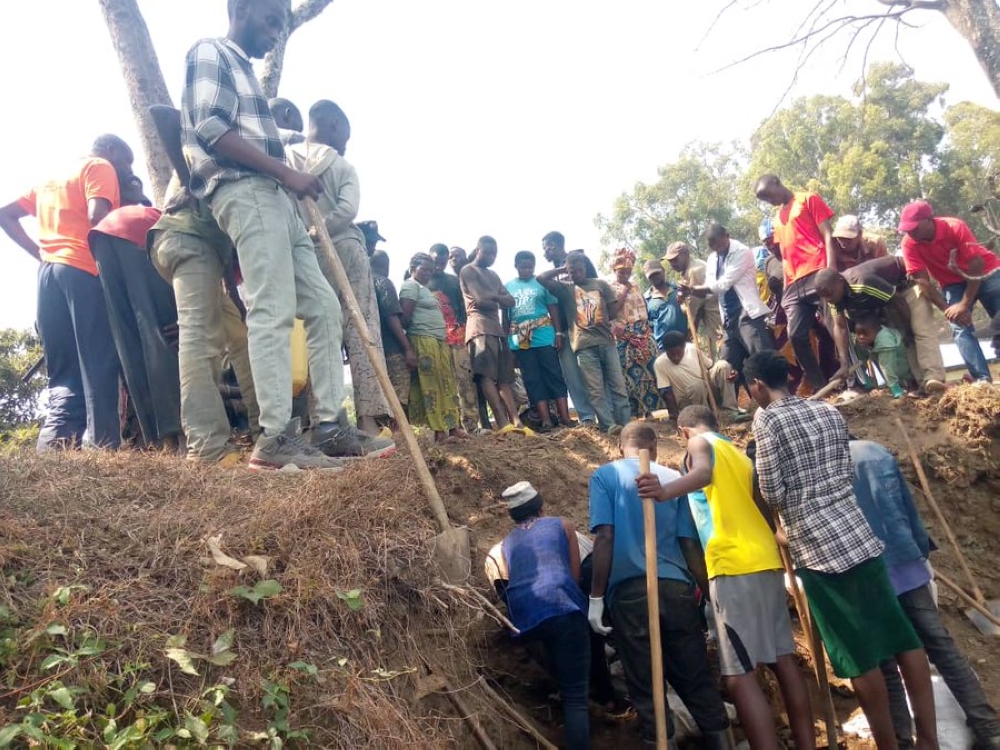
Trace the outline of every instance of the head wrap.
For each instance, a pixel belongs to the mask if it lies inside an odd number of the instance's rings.
[[[622,268],[633,269],[637,257],[635,251],[627,247],[622,247],[614,251],[612,258],[612,269],[617,271]]]

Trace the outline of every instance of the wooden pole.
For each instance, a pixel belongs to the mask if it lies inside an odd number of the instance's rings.
[[[536,741],[545,750],[559,750],[556,745],[550,742],[534,725],[532,721],[512,706],[489,685],[486,680],[480,677],[480,684],[488,696],[493,699],[508,716]]]
[[[721,425],[721,420],[720,411],[714,393],[711,381],[706,367],[702,359],[702,354],[698,345],[698,338],[694,318],[689,307],[686,303],[683,307],[688,323],[689,330],[696,352],[696,356],[704,383],[706,387],[709,403],[717,422]]]
[[[805,595],[799,586],[788,550],[779,544],[779,550],[792,593],[793,599],[814,665],[814,673],[818,682],[824,724],[827,735],[828,747],[835,749],[838,745],[838,725],[826,670],[826,661],[822,643],[815,625],[811,617]]]
[[[900,418],[896,417],[895,422],[906,443],[910,459],[913,463],[926,499],[942,527],[946,536],[954,551],[961,569],[968,580],[978,603],[985,603],[985,597],[968,566],[967,561],[961,549],[949,523],[943,513],[932,492],[921,461],[910,438],[908,431]]]
[[[332,272],[334,282],[352,323],[357,330],[376,376],[415,463],[417,471],[433,513],[443,532],[453,528],[442,500],[414,433],[390,380],[382,358],[372,339],[367,323],[361,311],[348,278],[325,225],[325,221],[314,200],[305,197],[300,201],[316,234],[318,245],[324,260]]]
[[[1000,619],[993,613],[982,603],[977,601],[970,596],[955,582],[939,571],[934,570],[934,579],[942,583],[956,594],[969,606],[978,612],[996,627],[1000,628]]]
[[[642,501],[643,507],[646,578],[646,586],[651,654],[652,691],[653,695],[657,750],[667,750],[668,745],[665,685],[660,625],[657,548],[656,538],[655,501],[645,497]],[[647,448],[639,451],[640,473],[645,474],[650,472],[650,452]]]

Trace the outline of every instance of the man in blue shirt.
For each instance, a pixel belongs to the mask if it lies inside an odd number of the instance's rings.
[[[927,560],[931,545],[908,487],[892,454],[878,443],[861,440],[851,440],[850,450],[854,471],[854,489],[860,508],[872,529],[885,545],[883,555],[891,582],[904,611],[923,643],[930,662],[936,667],[966,715],[968,724],[974,735],[977,749],[1000,748],[1000,723],[968,661],[961,653],[941,619],[930,586],[932,575]],[[889,691],[892,717],[900,748],[913,747],[913,728],[904,690],[894,660],[880,665]]]
[[[644,423],[632,422],[620,433],[621,448],[624,458],[596,469],[590,480],[590,527],[595,536],[592,584],[588,618],[595,633],[606,634],[612,629],[602,624],[606,598],[631,699],[638,714],[643,743],[655,746],[655,728],[645,571],[643,511],[636,481],[639,475],[639,450],[648,449],[651,455],[651,472],[659,477],[661,484],[680,478],[678,472],[656,464],[657,434]],[[665,676],[696,720],[709,750],[728,747],[728,720],[710,669],[702,627],[697,580],[707,592],[707,574],[694,522],[686,498],[655,505],[661,632]],[[673,737],[672,721],[667,733]]]

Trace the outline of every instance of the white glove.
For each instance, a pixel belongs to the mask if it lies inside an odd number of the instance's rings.
[[[593,631],[599,635],[604,636],[609,635],[613,628],[603,625],[604,601],[603,597],[595,597],[591,596],[589,599],[588,620]]]

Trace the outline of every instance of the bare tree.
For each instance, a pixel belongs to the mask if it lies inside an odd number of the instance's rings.
[[[263,71],[260,78],[266,97],[274,98],[277,94],[283,69],[285,52],[288,39],[302,25],[315,18],[331,4],[333,0],[302,0],[300,4],[293,10],[290,23],[286,32],[280,38],[277,45],[266,57]]]
[[[172,170],[165,152],[161,147],[148,108],[155,104],[173,105],[162,72],[148,28],[136,0],[98,0],[120,63],[130,102],[137,124],[156,203],[162,205]],[[274,51],[267,56],[261,81],[268,97],[276,95],[281,76],[287,39],[290,34],[320,14],[334,0],[302,0],[292,12],[289,28]]]
[[[910,15],[921,11],[941,13],[970,45],[996,94],[1000,98],[1000,4],[995,0],[867,0],[867,14],[861,0],[816,0],[802,5],[805,13],[792,38],[783,43],[759,50],[723,67],[728,68],[769,52],[787,49],[798,49],[799,57],[789,88],[793,85],[798,71],[817,49],[835,37],[842,35],[848,39],[844,60],[857,42],[867,37],[862,70],[867,67],[867,55],[873,41],[887,27],[898,36],[901,27],[912,27]],[[712,26],[730,10],[739,7],[749,10],[761,6],[761,0],[727,0]],[[856,13],[843,13],[838,10],[846,2],[857,8]]]
[[[118,57],[140,136],[142,149],[145,153],[152,191],[157,204],[162,205],[172,170],[165,152],[160,146],[148,108],[154,104],[173,105],[147,26],[135,0],[98,0],[102,12]]]

